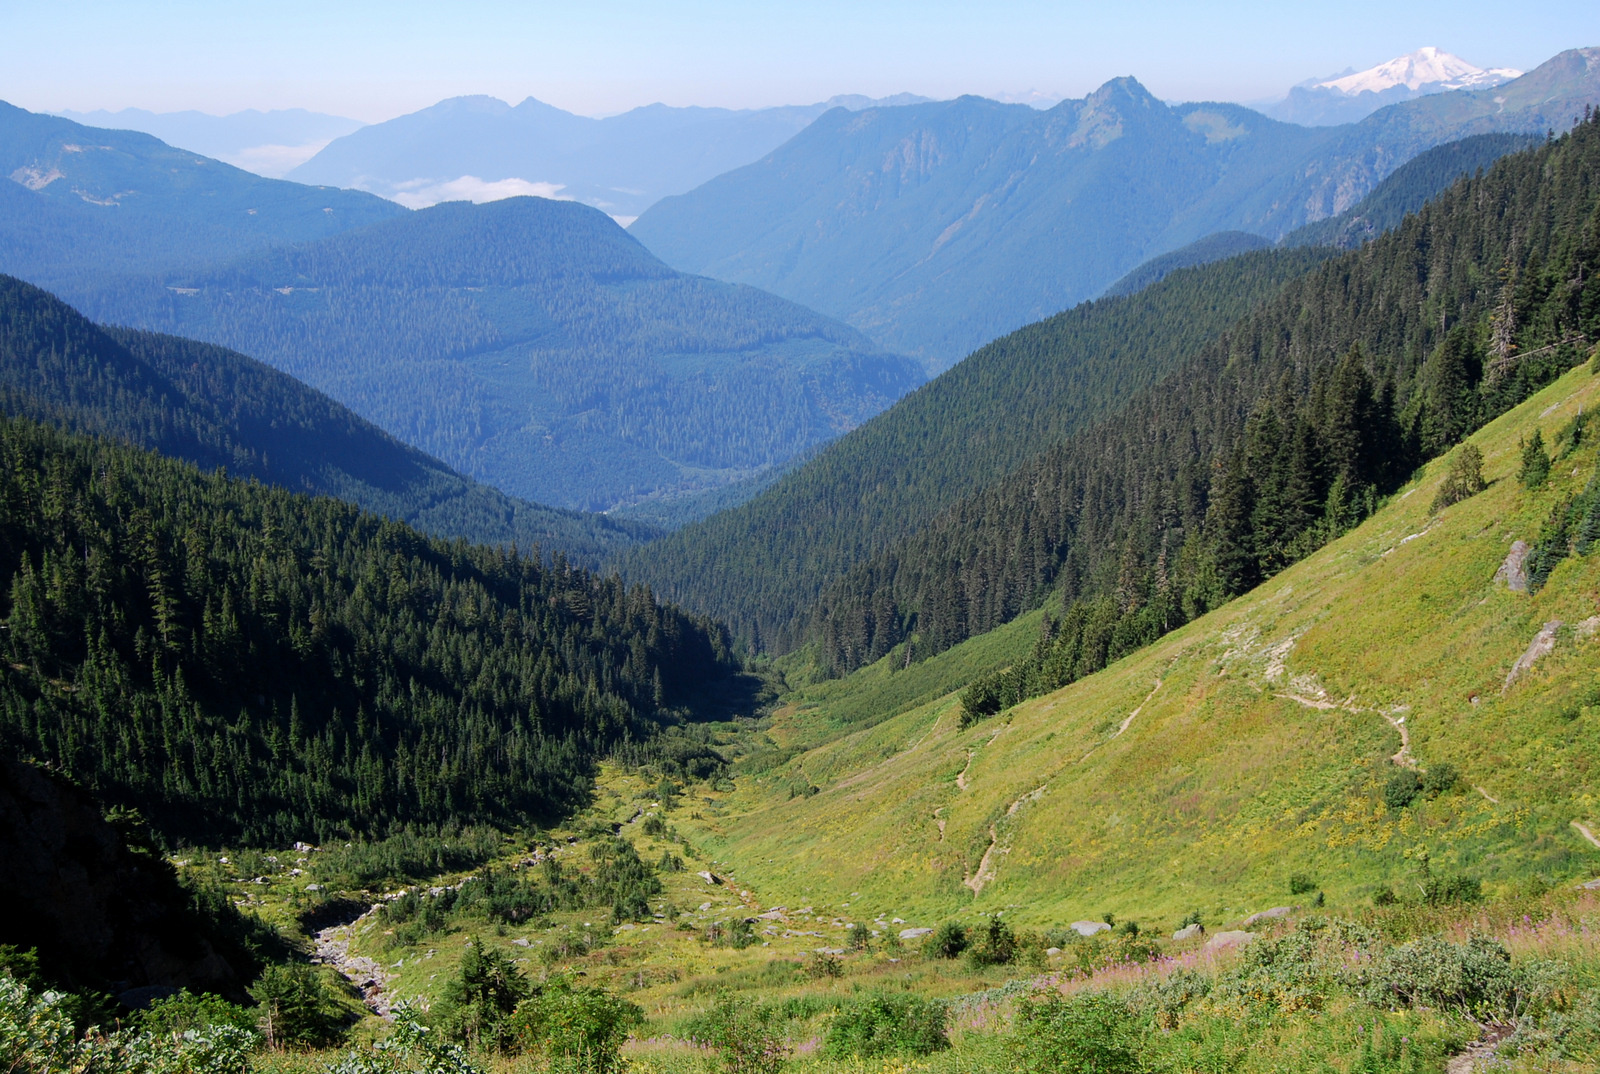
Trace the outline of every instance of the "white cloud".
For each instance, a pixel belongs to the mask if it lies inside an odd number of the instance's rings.
[[[219,155],[219,160],[267,178],[281,178],[294,168],[308,160],[328,144],[331,138],[300,145],[264,145],[245,148],[234,153]]]
[[[396,185],[386,196],[398,203],[412,209],[424,208],[441,202],[467,200],[478,204],[520,196],[532,196],[560,200],[572,200],[561,195],[564,185],[513,178],[495,181],[486,181],[473,176],[462,176],[456,179],[442,182],[426,179],[416,179]]]

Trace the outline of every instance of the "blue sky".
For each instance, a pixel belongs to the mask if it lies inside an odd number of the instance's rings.
[[[36,110],[142,107],[158,110],[302,107],[376,121],[464,93],[489,93],[515,102],[528,95],[585,114],[608,114],[653,101],[738,107],[811,102],[839,93],[1002,94],[1034,90],[1053,96],[1079,96],[1112,77],[1132,73],[1164,99],[1250,100],[1273,96],[1304,78],[1373,64],[1424,45],[1436,45],[1479,65],[1530,68],[1564,48],[1600,44],[1600,3],[1400,0],[1321,3],[1033,2],[760,2],[601,0],[574,3],[327,0],[238,3],[0,0],[0,98]]]

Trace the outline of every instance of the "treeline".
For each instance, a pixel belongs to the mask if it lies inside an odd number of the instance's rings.
[[[657,602],[648,589],[498,549],[438,541],[349,505],[212,474],[132,448],[6,419],[0,423],[0,579],[4,586],[4,666],[0,668],[0,739],[14,752],[58,765],[109,804],[138,807],[172,839],[274,843],[384,830],[398,823],[518,823],[559,816],[585,800],[596,755],[618,743],[645,737],[738,673],[721,628]]]
[[[1297,281],[1112,420],[1065,441],[996,484],[945,512],[931,527],[863,564],[824,595],[813,626],[825,664],[843,672],[878,658],[909,639],[923,656],[1004,623],[1057,589],[1065,606],[1056,646],[1068,682],[1247,589],[1355,523],[1417,466],[1586,357],[1600,326],[1600,119],[1588,118],[1571,133],[1541,149],[1504,159],[1485,175],[1464,180],[1377,242],[1325,264]]]

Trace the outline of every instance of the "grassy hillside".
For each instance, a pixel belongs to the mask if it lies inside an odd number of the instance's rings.
[[[508,493],[567,508],[598,510],[645,498],[718,487],[783,462],[871,417],[924,379],[912,360],[883,353],[849,327],[767,293],[679,273],[660,262],[602,212],[576,203],[517,197],[483,205],[452,201],[365,229],[192,272],[109,285],[85,297],[80,307],[98,319],[202,339],[250,354],[319,388],[401,439]]]
[[[943,916],[1002,910],[1030,925],[1115,914],[1172,923],[1196,907],[1210,924],[1311,897],[1290,895],[1290,875],[1310,876],[1331,907],[1360,907],[1385,890],[1412,891],[1425,872],[1467,874],[1500,893],[1586,878],[1600,868],[1600,849],[1578,825],[1600,835],[1600,694],[1599,555],[1567,559],[1536,594],[1511,592],[1493,576],[1514,539],[1536,542],[1551,511],[1594,481],[1598,451],[1592,425],[1576,450],[1558,457],[1547,486],[1530,492],[1517,480],[1522,442],[1541,430],[1547,443],[1600,401],[1600,379],[1586,366],[1570,373],[1472,438],[1484,454],[1488,490],[1433,515],[1429,509],[1448,463],[1438,460],[1360,527],[1256,590],[1095,675],[962,731],[954,693],[891,715],[740,782],[720,818],[695,826],[707,850],[762,890],[800,884],[807,899],[858,902],[926,923]],[[778,743],[830,718],[849,723],[855,700],[894,673],[880,664],[780,710],[769,733]],[[1385,803],[1385,788],[1402,766],[1435,773],[1449,765],[1460,775],[1452,790],[1399,809]],[[1509,687],[1507,674],[1545,625],[1559,621],[1554,650]],[[802,779],[822,789],[791,800],[791,785]]]

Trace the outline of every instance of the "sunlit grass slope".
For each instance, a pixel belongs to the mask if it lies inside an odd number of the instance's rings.
[[[1429,508],[1449,460],[1437,460],[1361,527],[1240,599],[1093,676],[961,731],[955,694],[922,700],[893,695],[888,661],[839,683],[809,689],[776,716],[769,736],[783,749],[725,800],[719,816],[683,825],[746,884],[884,911],[921,924],[1003,908],[1021,924],[1057,923],[1104,913],[1166,923],[1197,907],[1211,923],[1311,897],[1289,895],[1290,875],[1310,876],[1332,907],[1366,904],[1382,889],[1413,890],[1425,869],[1476,876],[1492,895],[1600,872],[1600,851],[1577,826],[1600,832],[1600,639],[1584,621],[1600,613],[1600,554],[1567,559],[1538,594],[1513,593],[1493,578],[1514,539],[1534,541],[1554,505],[1583,489],[1596,469],[1595,434],[1556,464],[1547,485],[1531,493],[1518,483],[1519,440],[1542,428],[1547,443],[1579,410],[1600,404],[1600,380],[1585,365],[1476,434],[1490,488],[1433,516]],[[1424,771],[1449,763],[1461,773],[1455,790],[1397,811],[1383,797],[1397,758]],[[1559,620],[1555,649],[1509,688],[1506,676],[1546,623]],[[1012,624],[1011,646],[1038,629]],[[885,697],[880,712],[862,698]]]

